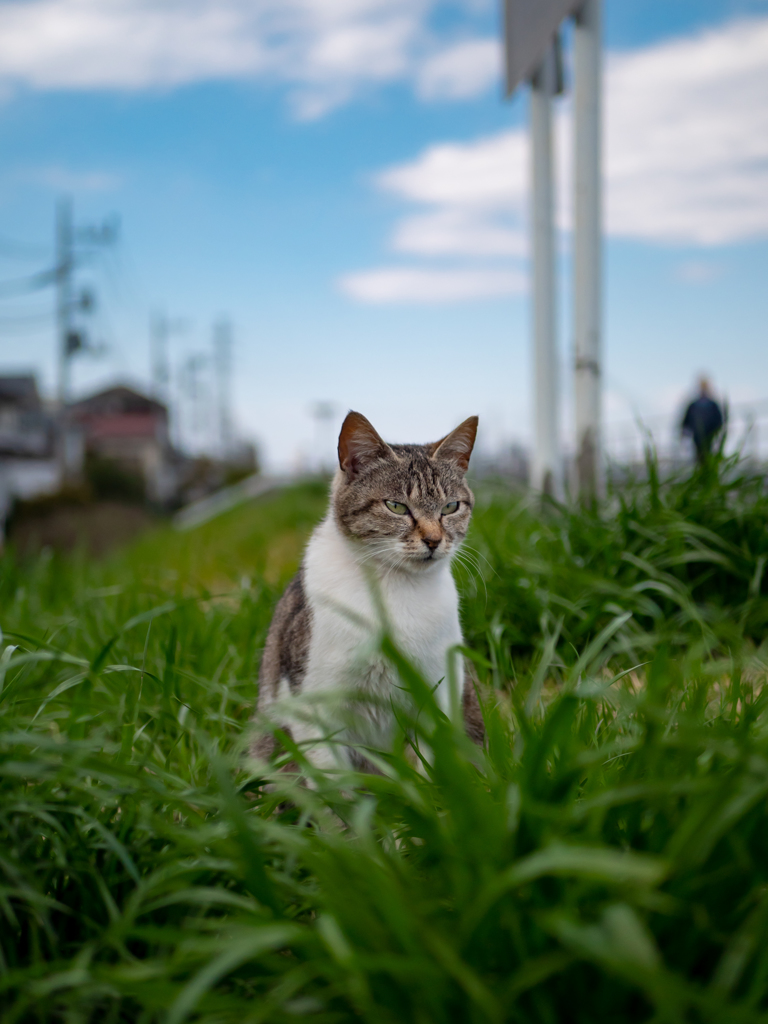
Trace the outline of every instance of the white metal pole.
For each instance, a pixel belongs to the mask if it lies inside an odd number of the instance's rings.
[[[602,480],[601,435],[601,311],[602,286],[601,233],[601,0],[586,0],[576,17],[574,48],[574,167],[575,189],[574,234],[574,337],[575,359],[576,481],[579,495],[589,498],[600,494]]]
[[[559,393],[556,318],[556,265],[554,207],[555,191],[552,128],[552,99],[556,89],[557,76],[556,55],[553,44],[532,80],[530,97],[533,297],[534,429],[534,440],[531,479],[532,486],[537,490],[556,496],[561,494],[561,462],[559,440]]]

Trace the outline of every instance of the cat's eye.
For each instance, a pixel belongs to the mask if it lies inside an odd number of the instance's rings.
[[[459,501],[453,501],[448,503],[441,509],[441,515],[449,515],[457,511],[459,507]]]
[[[386,500],[385,503],[388,509],[394,513],[400,515],[404,515],[408,513],[408,507],[404,504],[396,501]]]

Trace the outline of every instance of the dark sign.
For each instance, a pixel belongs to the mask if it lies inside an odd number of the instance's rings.
[[[538,68],[556,34],[559,25],[567,17],[577,12],[583,4],[583,0],[504,0],[505,23],[506,95],[510,96],[521,82],[529,80]]]

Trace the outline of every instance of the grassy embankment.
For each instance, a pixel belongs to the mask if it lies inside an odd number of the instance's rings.
[[[768,498],[764,486],[722,465],[688,482],[638,485],[613,498],[600,513],[532,509],[503,493],[480,504],[471,543],[483,557],[485,581],[463,568],[467,633],[481,676],[495,691],[486,753],[480,754],[434,709],[417,676],[401,668],[422,709],[414,726],[435,752],[429,774],[417,775],[396,751],[384,777],[317,779],[317,789],[293,791],[294,806],[276,810],[281,794],[262,795],[240,760],[260,650],[275,600],[297,563],[304,538],[325,505],[321,490],[310,486],[271,498],[183,536],[162,528],[105,563],[43,555],[33,562],[2,561],[0,689],[0,1005],[3,1021],[270,1022],[518,1022],[701,1021],[735,1024],[768,1020],[768,613]]]

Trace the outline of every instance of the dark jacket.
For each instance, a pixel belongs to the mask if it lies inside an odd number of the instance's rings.
[[[697,451],[706,450],[715,434],[723,427],[723,417],[720,407],[716,401],[706,395],[702,395],[688,405],[682,424],[682,431],[692,436]]]

